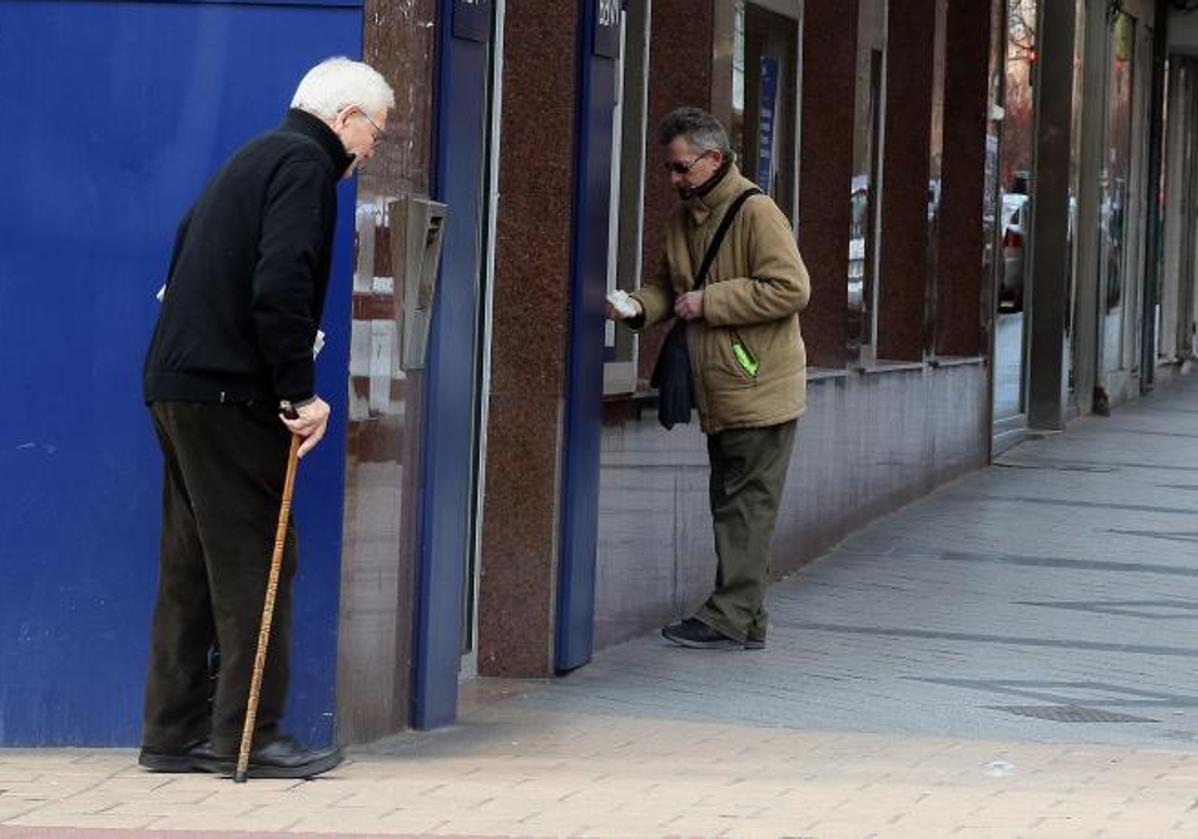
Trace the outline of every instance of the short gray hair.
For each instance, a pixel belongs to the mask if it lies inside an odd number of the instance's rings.
[[[720,151],[726,156],[731,154],[730,144],[727,132],[723,125],[711,114],[701,109],[693,107],[681,107],[671,112],[661,121],[658,131],[658,140],[661,145],[666,146],[679,136],[684,137],[691,146],[700,151]]]
[[[345,57],[335,57],[326,60],[312,68],[300,81],[290,107],[303,110],[323,119],[332,119],[345,108],[351,105],[358,105],[369,113],[394,109],[395,99],[392,89],[379,72],[365,63],[351,60]]]

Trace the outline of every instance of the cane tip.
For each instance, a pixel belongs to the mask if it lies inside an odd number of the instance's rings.
[[[233,779],[235,783],[246,783],[247,779],[247,771],[237,771],[234,775]]]

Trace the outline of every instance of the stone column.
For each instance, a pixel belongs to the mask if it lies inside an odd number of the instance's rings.
[[[943,171],[938,296],[936,311],[936,353],[945,356],[974,356],[983,353],[983,290],[988,287],[983,273],[985,240],[983,217],[986,163],[987,115],[991,37],[991,3],[987,0],[961,0],[949,4],[947,24]]]
[[[878,358],[887,360],[916,361],[923,360],[925,296],[927,292],[928,202],[936,21],[936,0],[892,0],[889,5],[887,51],[885,158],[882,194],[880,269],[878,300]]]
[[[497,221],[492,312],[491,369],[479,600],[478,670],[484,676],[534,677],[551,674],[559,502],[559,469],[566,376],[576,109],[578,5],[550,0],[509,0],[505,14],[504,65],[499,185],[502,198]]]
[[[848,301],[847,278],[851,217],[850,192],[852,179],[858,0],[807,0],[803,25],[799,214],[798,243],[812,279],[812,299],[802,316],[802,327],[811,365],[842,369],[846,361]]]
[[[1025,309],[1029,318],[1030,337],[1028,363],[1028,425],[1033,428],[1056,430],[1065,427],[1067,390],[1066,327],[1070,275],[1069,204],[1072,112],[1076,8],[1073,2],[1047,3],[1042,8],[1038,47],[1039,63],[1036,93],[1035,170],[1032,192],[1033,222]]]
[[[1079,414],[1091,413],[1093,402],[1092,395],[1097,382],[1100,346],[1099,289],[1101,238],[1101,183],[1106,127],[1105,101],[1109,35],[1104,3],[1091,2],[1086,6],[1081,156],[1076,235],[1078,253],[1074,327],[1075,331],[1074,354],[1075,385]]]

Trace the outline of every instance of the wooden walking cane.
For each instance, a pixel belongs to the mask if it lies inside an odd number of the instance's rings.
[[[298,462],[298,451],[302,437],[292,433],[285,480],[261,621],[260,630],[238,760],[234,777],[236,783],[246,782],[255,725],[274,610]],[[293,420],[297,415],[288,402],[283,405],[283,415]]]

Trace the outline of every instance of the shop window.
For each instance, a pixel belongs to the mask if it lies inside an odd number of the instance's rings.
[[[613,149],[611,169],[607,288],[609,292],[618,289],[630,292],[638,289],[643,268],[644,186],[645,181],[649,55],[650,0],[631,4],[620,15],[620,50],[615,109],[613,117]],[[608,321],[606,335],[606,361],[604,367],[604,396],[635,394],[637,388],[638,338],[631,330],[615,328],[615,324]]]
[[[793,223],[797,204],[797,123],[799,80],[799,21],[802,4],[795,0],[762,0],[758,2],[736,2],[733,37],[733,102],[730,138],[743,175],[769,194]]]
[[[994,375],[993,414],[996,421],[1026,414],[1027,360],[1028,329],[1024,303],[1028,298],[1032,233],[1032,178],[1035,142],[1035,90],[1038,62],[1039,4],[1034,0],[1012,0],[1007,9],[1005,30],[1006,46],[1002,107],[1004,116],[997,130],[1000,134],[1000,170],[998,174],[1001,198],[997,206],[998,216],[989,221],[997,225],[998,247],[993,253],[997,275],[997,310],[995,314],[993,354]]]
[[[853,172],[849,197],[851,212],[847,281],[848,313],[848,344],[856,351],[859,364],[871,364],[875,359],[877,320],[876,311],[880,218],[882,153],[884,141],[884,106],[886,11],[885,0],[861,0],[859,17],[857,71],[854,124]]]
[[[1135,19],[1119,11],[1109,29],[1108,95],[1106,152],[1101,178],[1102,194],[1100,212],[1101,244],[1099,270],[1103,308],[1103,356],[1105,372],[1114,372],[1123,366],[1122,348],[1124,328],[1125,299],[1128,295],[1129,268],[1127,227],[1132,169],[1131,163],[1135,40]]]
[[[1066,354],[1068,368],[1067,381],[1070,403],[1076,406],[1076,331],[1074,327],[1075,305],[1077,299],[1079,254],[1077,230],[1078,198],[1081,192],[1081,164],[1083,117],[1083,99],[1085,76],[1085,50],[1086,16],[1087,12],[1085,0],[1075,0],[1075,31],[1072,90],[1071,137],[1067,239],[1070,252],[1068,263],[1068,297],[1064,312],[1064,326],[1068,348]]]
[[[933,63],[931,124],[929,138],[929,159],[927,205],[927,294],[925,299],[924,356],[935,356],[936,305],[939,292],[940,228],[944,140],[944,113],[947,61],[946,57],[948,0],[936,0]]]

